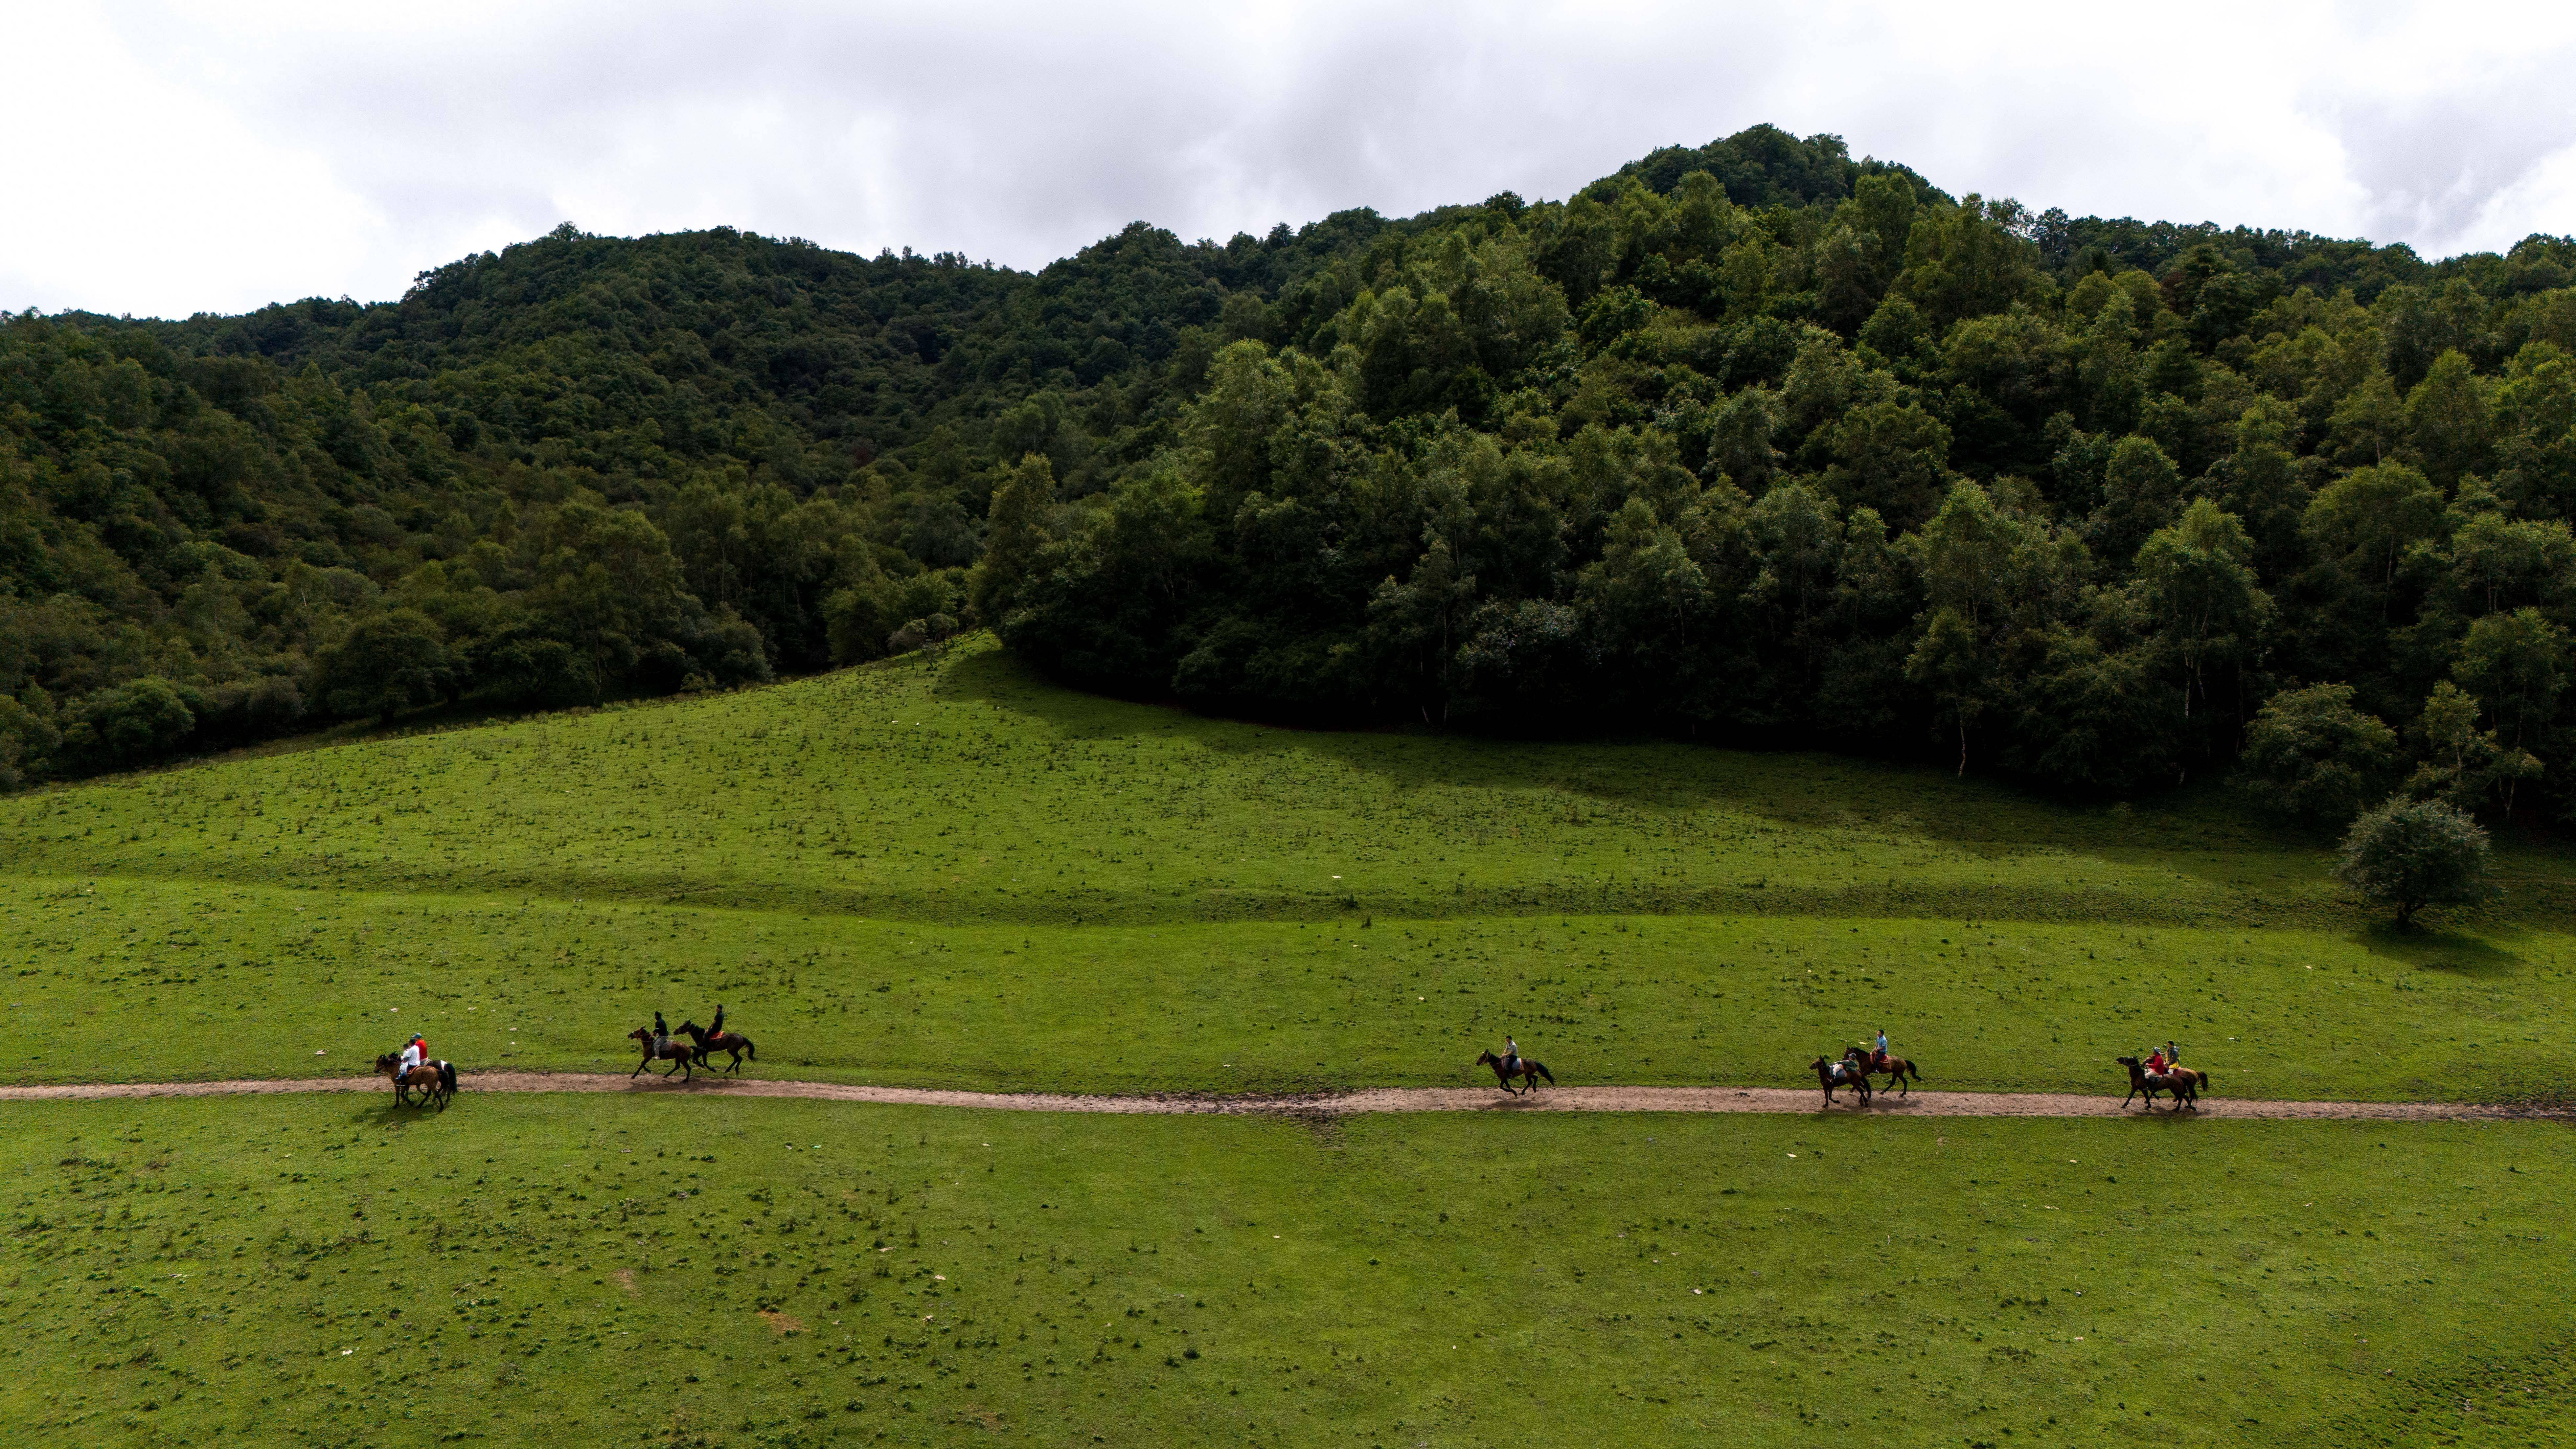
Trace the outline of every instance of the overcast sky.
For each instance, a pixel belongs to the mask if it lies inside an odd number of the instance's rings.
[[[0,97],[0,308],[181,315],[312,295],[396,298],[420,270],[573,222],[589,232],[631,234],[727,224],[864,252],[907,245],[1034,268],[1140,217],[1194,238],[1303,222],[1355,205],[1401,215],[1502,190],[1553,199],[1662,144],[1698,144],[1763,120],[1914,166],[1938,185],[2086,213],[2275,226],[2409,242],[2430,257],[2576,230],[2576,6],[2174,4],[2151,6],[1710,3],[1169,5],[535,3],[136,3],[0,0],[8,72]]]

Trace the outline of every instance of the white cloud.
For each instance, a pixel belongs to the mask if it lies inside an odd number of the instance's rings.
[[[2530,231],[2576,232],[2576,115],[2556,81],[2576,58],[2576,17],[2557,9],[2198,5],[2120,12],[2036,5],[1766,4],[1076,6],[600,3],[34,5],[21,0],[6,29],[21,63],[1,93],[0,305],[178,314],[308,295],[398,296],[416,271],[574,221],[592,231],[630,233],[725,223],[862,251],[903,244],[1037,266],[1140,217],[1192,236],[1221,236],[1367,204],[1394,215],[1503,190],[1555,197],[1663,143],[1696,144],[1759,121],[1845,135],[1855,151],[1907,162],[1943,186],[2087,212],[2290,227],[2411,242],[2429,254],[2507,245]]]

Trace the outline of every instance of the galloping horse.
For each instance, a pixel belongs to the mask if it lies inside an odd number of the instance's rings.
[[[1871,1053],[1856,1046],[1846,1049],[1844,1062],[1862,1066],[1864,1077],[1874,1071],[1886,1073],[1891,1078],[1889,1086],[1898,1089],[1901,1095],[1910,1096],[1909,1078],[1913,1081],[1921,1081],[1921,1075],[1909,1060],[1892,1054],[1886,1055],[1884,1068],[1877,1066]]]
[[[661,1074],[665,1078],[674,1070],[684,1073],[684,1084],[693,1080],[692,1061],[697,1049],[691,1045],[676,1041],[665,1041],[657,1051],[650,1028],[640,1028],[628,1034],[629,1038],[638,1041],[642,1050],[642,1058],[637,1069],[630,1074],[630,1080],[656,1061],[667,1060],[675,1063],[674,1067]]]
[[[1834,1103],[1834,1093],[1837,1087],[1846,1086],[1856,1089],[1864,1106],[1868,1105],[1871,1095],[1867,1072],[1849,1062],[1830,1062],[1820,1056],[1811,1063],[1811,1069],[1817,1073],[1828,1107]]]
[[[690,1021],[682,1023],[677,1030],[695,1043],[695,1065],[710,1065],[709,1054],[713,1051],[727,1051],[732,1057],[725,1071],[735,1072],[746,1055],[756,1062],[756,1051],[750,1038],[734,1032],[712,1034]]]
[[[1517,1067],[1508,1070],[1505,1061],[1490,1052],[1484,1052],[1477,1060],[1477,1064],[1491,1066],[1499,1084],[1507,1093],[1520,1094],[1511,1084],[1511,1078],[1516,1075],[1532,1093],[1536,1090],[1536,1078],[1545,1078],[1550,1085],[1554,1085],[1553,1076],[1544,1065],[1524,1056],[1519,1058]]]
[[[434,1107],[443,1112],[457,1089],[456,1077],[452,1063],[442,1061],[425,1063],[406,1072],[402,1070],[397,1055],[386,1054],[377,1057],[376,1071],[393,1083],[398,1105],[411,1105],[411,1093],[416,1089],[423,1093],[422,1105]]]
[[[2197,1095],[2210,1084],[2209,1073],[2175,1064],[2162,1073],[2149,1073],[2135,1056],[2120,1056],[2114,1060],[2128,1069],[2131,1083],[2130,1094],[2122,1100],[2124,1108],[2142,1092],[2146,1096],[2148,1110],[2152,1111],[2157,1091],[2170,1091],[2175,1099],[2172,1110],[2177,1112],[2186,1106],[2197,1112]]]

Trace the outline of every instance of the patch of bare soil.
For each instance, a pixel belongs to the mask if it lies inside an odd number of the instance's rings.
[[[1027,1111],[1123,1114],[1201,1114],[1333,1117],[1364,1113],[1459,1111],[1538,1112],[1548,1111],[1813,1113],[1820,1112],[1939,1117],[2079,1117],[2137,1115],[2150,1109],[2106,1096],[2040,1093],[1922,1092],[1904,1096],[1876,1095],[1866,1107],[1845,1092],[1829,1107],[1815,1090],[1747,1087],[1606,1086],[1553,1088],[1515,1097],[1491,1088],[1384,1088],[1306,1095],[1109,1095],[983,1092],[811,1082],[728,1079],[686,1084],[597,1074],[500,1072],[462,1074],[460,1096],[483,1092],[574,1092],[719,1095]],[[2204,1100],[2185,1116],[2269,1119],[2472,1120],[2551,1115],[2525,1109],[2458,1103]],[[0,1102],[336,1091],[389,1091],[381,1077],[361,1077],[149,1083],[106,1083],[0,1087]]]

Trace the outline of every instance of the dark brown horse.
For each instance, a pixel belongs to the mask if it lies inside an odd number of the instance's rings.
[[[1850,1087],[1857,1090],[1862,1105],[1867,1106],[1871,1096],[1867,1072],[1849,1062],[1830,1062],[1820,1056],[1811,1063],[1811,1069],[1817,1073],[1827,1106],[1834,1105],[1834,1092],[1839,1087]]]
[[[423,1094],[422,1104],[443,1112],[456,1091],[456,1079],[453,1064],[442,1061],[425,1063],[406,1072],[400,1066],[399,1056],[388,1054],[377,1057],[375,1070],[393,1083],[398,1105],[411,1105],[411,1093],[416,1090]]]
[[[1520,1095],[1511,1084],[1511,1079],[1516,1076],[1525,1084],[1528,1090],[1534,1092],[1539,1078],[1544,1078],[1550,1085],[1554,1085],[1553,1076],[1544,1065],[1524,1056],[1517,1059],[1517,1065],[1509,1067],[1503,1060],[1490,1052],[1484,1052],[1477,1060],[1477,1064],[1490,1066],[1496,1075],[1498,1084],[1509,1093]]]
[[[1873,1072],[1887,1074],[1890,1078],[1889,1087],[1899,1090],[1901,1096],[1911,1096],[1907,1081],[1921,1081],[1921,1075],[1909,1060],[1892,1054],[1886,1055],[1883,1065],[1879,1064],[1872,1053],[1855,1046],[1846,1049],[1844,1062],[1863,1066],[1865,1075]]]
[[[2150,1073],[2135,1056],[2120,1056],[2114,1060],[2128,1069],[2131,1083],[2130,1093],[2123,1101],[2123,1108],[2143,1092],[2151,1112],[2158,1091],[2169,1091],[2174,1097],[2173,1110],[2178,1112],[2187,1106],[2196,1113],[2198,1094],[2209,1086],[2210,1078],[2207,1072],[2173,1065],[2162,1073]]]
[[[628,1034],[629,1038],[639,1042],[643,1054],[638,1068],[630,1074],[630,1080],[655,1062],[665,1060],[674,1062],[675,1066],[660,1075],[666,1077],[674,1071],[684,1073],[684,1083],[693,1080],[692,1062],[697,1050],[693,1045],[677,1041],[666,1041],[656,1048],[651,1028],[640,1028]]]
[[[756,1062],[756,1051],[750,1038],[734,1032],[711,1034],[691,1021],[680,1025],[677,1030],[695,1043],[695,1065],[710,1065],[709,1054],[714,1051],[727,1051],[731,1059],[725,1071],[735,1072],[746,1055]]]

